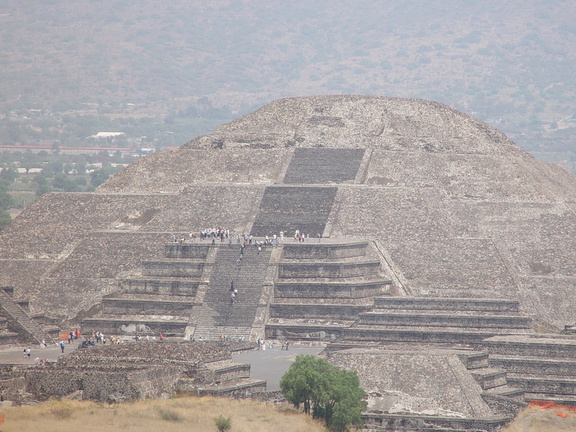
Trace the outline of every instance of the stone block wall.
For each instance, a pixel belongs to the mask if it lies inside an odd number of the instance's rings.
[[[367,243],[363,242],[336,244],[308,243],[290,243],[289,240],[283,247],[283,259],[289,260],[292,259],[339,259],[365,256],[366,252]]]
[[[104,314],[121,315],[157,315],[188,316],[194,304],[193,302],[175,301],[143,300],[127,299],[123,300],[115,299],[104,299],[102,303],[102,310]]]
[[[331,299],[342,298],[363,298],[381,295],[385,293],[391,285],[389,281],[376,281],[372,282],[362,282],[345,284],[333,283],[323,283],[311,282],[293,283],[277,282],[274,286],[274,297],[280,301],[284,298],[304,298],[308,299],[317,298]]]
[[[172,277],[186,277],[199,278],[202,274],[204,266],[204,262],[180,261],[170,260],[172,261],[163,261],[160,260],[156,261],[142,261],[142,276],[149,276]]]
[[[324,148],[296,148],[285,175],[284,179],[284,183],[289,184],[317,184],[338,183],[355,180],[361,162],[365,151],[364,149],[346,149]]]
[[[367,305],[346,305],[306,304],[291,304],[275,303],[270,306],[270,318],[275,318],[277,317],[293,319],[308,319],[319,318],[327,320],[355,320],[359,313],[369,310],[371,306]]]
[[[345,262],[333,263],[327,262],[307,263],[295,263],[283,262],[279,264],[279,278],[293,278],[297,279],[306,278],[339,278],[360,277],[372,275],[377,275],[380,264],[378,261],[364,261],[362,262]]]
[[[168,258],[188,258],[205,260],[208,254],[210,248],[210,244],[200,244],[178,243],[168,243],[164,245],[165,255]]]
[[[180,280],[176,279],[170,280],[143,279],[130,279],[121,281],[121,291],[125,293],[136,294],[152,294],[176,296],[195,296],[198,290],[199,282],[195,281]]]

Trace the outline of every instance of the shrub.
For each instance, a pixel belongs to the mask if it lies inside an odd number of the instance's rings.
[[[232,417],[225,417],[221,415],[217,416],[219,417],[214,418],[215,426],[217,431],[220,432],[225,432],[229,431],[232,425],[231,418]]]

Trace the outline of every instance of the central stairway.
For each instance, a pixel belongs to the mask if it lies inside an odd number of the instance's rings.
[[[249,245],[244,249],[244,253],[240,256],[240,246],[236,245],[218,247],[210,281],[206,291],[194,333],[194,338],[199,339],[215,340],[223,336],[231,338],[244,338],[250,340],[257,313],[267,277],[272,247],[263,248],[259,251],[254,245]],[[231,285],[232,281],[238,293],[234,303],[231,302]],[[263,337],[262,333],[255,337]],[[241,262],[236,261],[241,257]]]

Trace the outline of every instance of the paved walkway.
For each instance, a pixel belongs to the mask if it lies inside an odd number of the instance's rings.
[[[54,344],[44,348],[37,345],[22,345],[17,347],[5,348],[0,349],[0,364],[33,364],[36,357],[49,360],[55,360],[62,354],[59,346]],[[64,354],[69,353],[77,349],[78,343],[74,342],[70,344],[66,343],[65,351]],[[23,355],[23,351],[27,348],[31,348],[31,353],[30,358]]]
[[[240,363],[249,363],[251,366],[250,378],[263,379],[267,380],[267,391],[277,391],[281,389],[279,383],[282,376],[288,369],[297,355],[316,354],[320,353],[325,348],[321,346],[309,346],[296,344],[290,345],[288,351],[282,350],[277,343],[273,349],[268,348],[264,351],[257,350],[244,352],[233,355],[233,361]]]
[[[323,346],[316,346],[302,345],[295,343],[290,346],[288,351],[282,350],[278,344],[272,349],[267,348],[264,352],[259,350],[241,352],[233,355],[233,361],[240,363],[247,363],[251,365],[251,378],[264,379],[267,381],[267,391],[277,391],[281,389],[279,383],[282,376],[288,369],[297,355],[318,354],[324,349]],[[36,357],[54,361],[62,354],[59,345],[51,345],[46,348],[43,348],[37,345],[24,345],[16,347],[0,349],[0,364],[26,364],[33,365]],[[65,354],[76,350],[78,345],[77,341],[70,344],[66,343]],[[31,350],[30,358],[23,355],[23,350],[29,347]]]

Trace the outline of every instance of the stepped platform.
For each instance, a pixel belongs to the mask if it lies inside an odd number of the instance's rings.
[[[523,329],[530,330],[532,322],[529,317],[500,315],[458,314],[448,314],[437,311],[427,311],[423,313],[416,311],[404,312],[399,310],[394,312],[378,310],[368,312],[364,312],[359,315],[358,325],[379,325],[390,326],[397,325],[401,326],[436,327],[454,327],[461,326],[464,328],[470,328]]]
[[[360,313],[370,309],[371,305],[338,304],[314,303],[310,304],[302,303],[280,303],[276,302],[271,304],[269,310],[270,318],[314,319],[319,318],[329,320],[347,320],[354,321]]]
[[[270,236],[284,231],[288,237],[297,230],[303,233],[309,233],[315,238],[317,233],[323,234],[329,215],[332,208],[337,191],[337,187],[305,187],[277,186],[273,187],[269,186],[265,190],[251,230],[252,235],[258,237]]]
[[[202,379],[205,383],[219,383],[227,381],[249,378],[251,366],[248,364],[236,363],[231,360],[222,360],[217,362],[205,363],[205,370],[201,371]]]
[[[366,149],[326,148],[296,148],[290,162],[283,180],[284,184],[321,184],[351,182],[355,180]]]
[[[544,377],[540,376],[510,373],[507,376],[508,383],[513,386],[523,389],[528,395],[533,394],[558,395],[563,395],[576,396],[576,377]]]
[[[562,359],[571,359],[576,358],[576,337],[547,335],[529,335],[522,337],[502,335],[493,337],[482,342],[482,349],[492,354],[516,356],[539,357]]]
[[[500,299],[450,298],[407,297],[383,297],[375,299],[375,308],[384,308],[390,310],[394,309],[405,310],[419,310],[452,311],[465,312],[467,311],[500,313],[519,312],[519,302],[515,301],[509,301]]]
[[[166,296],[148,296],[135,298],[134,294],[130,296],[112,297],[105,298],[102,302],[102,313],[105,315],[120,315],[124,314],[133,315],[143,315],[147,314],[160,315],[173,315],[188,316],[191,312],[195,304],[194,298],[187,300],[174,300]]]
[[[536,400],[551,401],[562,404],[571,405],[576,405],[576,360],[574,360],[576,353],[576,338],[568,336],[540,335],[532,335],[530,336],[495,336],[482,342],[482,347],[490,353],[490,365],[503,368],[507,371],[508,382],[513,386],[523,389],[528,400]]]
[[[366,255],[366,249],[369,243],[362,241],[358,242],[338,243],[326,243],[326,239],[323,243],[318,243],[313,239],[306,242],[298,242],[290,243],[290,239],[283,247],[283,252],[282,256],[283,260],[304,259],[312,259],[321,260],[326,259],[330,260],[347,258],[362,257]]]
[[[369,413],[362,413],[363,424],[370,429],[381,430],[401,430],[416,432],[495,432],[501,430],[511,419],[511,417],[503,416],[494,416],[490,418],[460,418],[456,417],[410,414]]]
[[[191,259],[195,259],[206,260],[210,248],[210,244],[194,243],[184,243],[172,242],[164,245],[165,257],[170,258]]]
[[[353,340],[387,342],[393,341],[414,343],[419,342],[466,344],[479,344],[483,339],[502,334],[527,335],[533,333],[531,319],[520,315],[518,302],[508,301],[456,298],[441,299],[417,297],[376,297],[374,301],[374,310],[360,313],[357,322],[350,328],[345,330],[342,335],[345,340]]]
[[[576,360],[562,359],[547,359],[540,357],[528,357],[491,354],[489,360],[490,366],[503,368],[510,373],[533,375],[560,376],[569,376],[576,377]]]
[[[483,390],[491,389],[503,386],[507,384],[507,378],[506,373],[503,369],[487,368],[480,369],[471,371],[472,375],[481,386]]]
[[[393,342],[443,343],[454,344],[478,344],[485,339],[500,334],[507,334],[511,333],[508,329],[488,328],[439,327],[432,329],[428,327],[408,326],[360,325],[355,325],[342,331],[342,337],[346,340],[373,341],[378,342]],[[526,334],[529,330],[516,330],[521,334]]]
[[[343,330],[353,324],[361,313],[369,311],[373,306],[373,300],[375,296],[386,294],[391,285],[391,281],[383,279],[380,275],[380,260],[371,258],[376,256],[368,241],[334,242],[330,239],[330,243],[290,243],[283,246],[281,259],[278,265],[277,279],[274,288],[274,299],[269,308],[269,318],[266,325],[266,336],[270,338],[315,339],[334,339],[341,336]]]
[[[142,261],[142,276],[175,277],[186,277],[197,278],[201,277],[204,267],[205,261],[195,261],[184,259],[157,259],[159,260],[147,261]]]
[[[182,378],[178,380],[176,387],[177,391],[194,394],[201,396],[209,395],[221,397],[233,397],[237,398],[248,397],[253,394],[266,391],[266,381],[257,379],[246,378],[242,379],[225,381],[219,384],[215,383],[204,385],[199,385],[192,379]]]
[[[184,296],[196,296],[200,282],[180,277],[174,277],[172,278],[135,278],[123,280],[120,283],[122,287],[122,291],[126,293],[138,294],[157,295]]]
[[[335,282],[329,282],[309,281],[303,282],[297,281],[293,282],[279,281],[275,283],[274,290],[274,297],[277,299],[296,298],[307,298],[311,299],[316,298],[342,298],[349,299],[371,297],[383,295],[390,289],[391,283],[389,280],[378,279],[367,281]]]
[[[53,341],[51,334],[39,323],[34,320],[28,313],[26,309],[22,308],[19,303],[12,300],[13,289],[10,288],[6,289],[0,289],[0,312],[4,318],[6,318],[4,332],[6,334],[12,332],[18,333],[20,342],[31,342],[40,344],[44,341],[49,343]],[[8,335],[6,340],[11,340],[11,335]],[[24,302],[26,308],[28,303]]]
[[[519,402],[524,402],[526,398],[524,390],[520,388],[509,386],[506,378],[506,384],[491,388],[485,389],[483,394],[487,395],[507,398]]]
[[[188,316],[168,315],[159,316],[146,314],[144,315],[111,315],[84,319],[81,324],[81,330],[83,334],[89,334],[93,331],[100,331],[107,335],[111,334],[115,335],[122,334],[132,335],[139,334],[153,334],[157,335],[161,333],[167,336],[184,336],[186,328],[188,324]]]
[[[343,333],[343,331],[353,324],[353,320],[342,320],[316,319],[296,319],[270,318],[266,324],[265,331],[266,338],[271,339],[290,339],[313,340],[333,340],[340,337]]]
[[[343,261],[333,262],[327,261],[313,262],[281,262],[279,265],[278,273],[279,278],[293,279],[318,278],[336,279],[341,278],[368,277],[378,277],[378,273],[380,266],[380,262],[376,260],[368,261],[351,261],[353,262]]]

